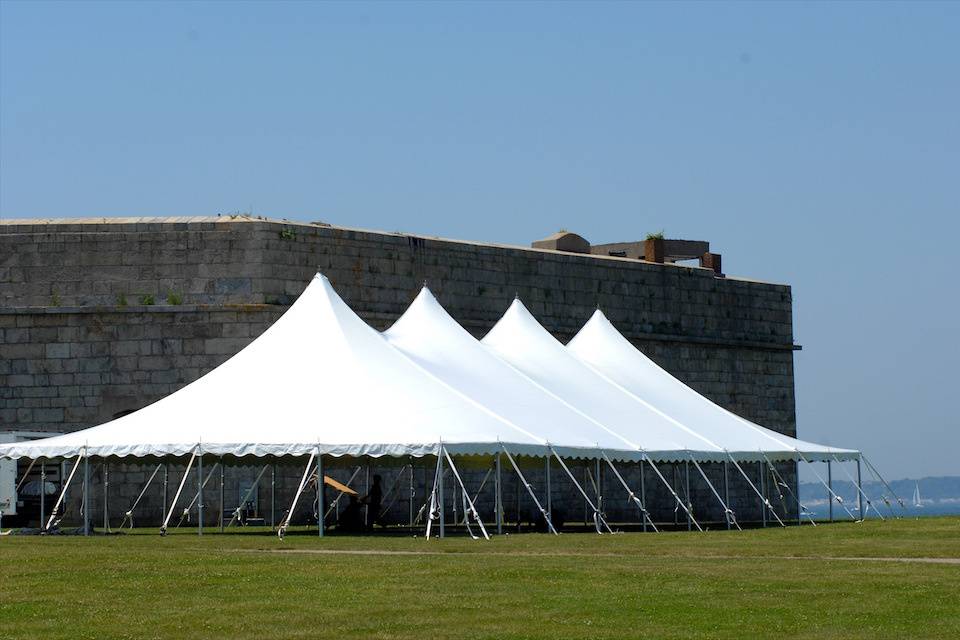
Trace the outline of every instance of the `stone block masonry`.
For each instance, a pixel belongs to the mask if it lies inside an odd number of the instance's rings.
[[[0,220],[0,429],[66,431],[92,426],[156,401],[211,370],[249,343],[284,312],[318,270],[327,275],[344,300],[375,328],[385,329],[402,313],[425,280],[449,313],[476,336],[483,336],[518,294],[534,315],[560,340],[570,339],[598,306],[635,345],[680,379],[733,412],[791,435],[795,434],[791,292],[789,286],[715,276],[711,270],[604,256],[588,255],[241,217],[209,218]]]

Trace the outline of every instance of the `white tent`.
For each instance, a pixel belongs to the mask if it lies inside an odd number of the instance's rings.
[[[609,321],[598,309],[567,346],[568,350],[602,376],[627,392],[646,401],[674,419],[695,429],[699,434],[740,460],[760,460],[765,455],[771,459],[795,459],[800,455],[810,460],[828,461],[832,459],[858,459],[859,451],[828,447],[792,438],[755,424],[719,406],[689,387],[660,367],[632,345]]]

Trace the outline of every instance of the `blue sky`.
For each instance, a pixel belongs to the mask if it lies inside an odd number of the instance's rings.
[[[891,477],[960,473],[960,419],[956,410],[960,328],[960,4],[828,4],[248,3],[24,3],[0,2],[0,216],[191,215],[238,212],[524,245],[563,226],[597,243],[633,239],[663,228],[668,236],[710,240],[730,274],[790,283],[794,289],[798,415],[801,437],[861,448]]]

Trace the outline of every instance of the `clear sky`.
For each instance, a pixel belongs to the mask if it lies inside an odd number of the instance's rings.
[[[0,3],[0,217],[123,215],[196,215],[248,210],[261,215],[524,245],[563,226],[596,243],[637,239],[662,228],[669,237],[709,240],[730,274],[790,283],[794,294],[798,420],[801,437],[862,449],[891,477],[960,473],[960,388],[960,3],[541,4],[121,3]]]

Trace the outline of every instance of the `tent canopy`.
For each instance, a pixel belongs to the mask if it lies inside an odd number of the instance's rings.
[[[141,456],[183,455],[196,451],[213,454],[248,455],[420,456],[438,454],[442,442],[452,454],[487,455],[506,449],[515,454],[594,458],[602,451],[616,460],[675,460],[692,456],[702,460],[723,460],[730,454],[741,459],[796,459],[798,452],[812,459],[856,457],[856,451],[829,448],[789,438],[733,415],[679,382],[633,347],[598,311],[567,348],[556,341],[517,300],[481,344],[448,315],[426,287],[394,326],[382,334],[370,327],[343,302],[325,276],[318,274],[291,308],[258,338],[215,370],[174,393],[138,411],[98,426],[61,436],[0,446],[0,457]]]

